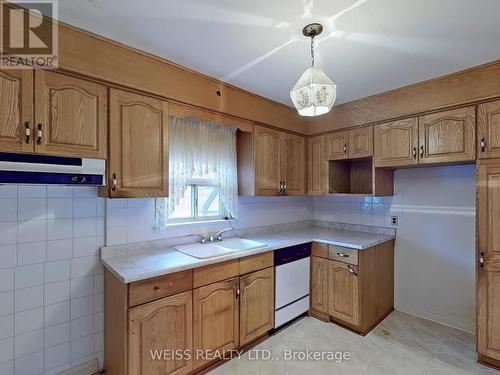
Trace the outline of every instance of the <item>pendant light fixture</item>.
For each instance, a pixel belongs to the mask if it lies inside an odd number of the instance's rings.
[[[330,111],[336,99],[336,94],[337,88],[334,82],[321,70],[314,65],[314,38],[322,32],[323,28],[321,24],[317,23],[313,23],[303,27],[303,35],[311,38],[311,67],[304,72],[290,92],[290,96],[293,103],[299,114],[303,116],[318,116],[326,113]]]

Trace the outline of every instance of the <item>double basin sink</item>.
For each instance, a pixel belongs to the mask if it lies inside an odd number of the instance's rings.
[[[266,247],[265,243],[260,242],[243,238],[231,238],[221,241],[202,244],[192,244],[177,246],[173,247],[177,250],[190,256],[200,259],[206,259],[224,256],[232,253],[253,250]]]

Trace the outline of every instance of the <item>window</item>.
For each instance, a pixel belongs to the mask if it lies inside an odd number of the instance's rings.
[[[236,128],[222,126],[214,122],[205,122],[193,117],[182,119],[169,117],[169,197],[156,199],[156,221],[158,228],[173,224],[236,218],[238,206],[236,144]]]
[[[220,196],[219,188],[213,183],[209,181],[197,181],[189,184],[186,188],[178,204],[174,207],[173,212],[168,215],[168,223],[177,223],[198,221],[223,219],[227,216]]]

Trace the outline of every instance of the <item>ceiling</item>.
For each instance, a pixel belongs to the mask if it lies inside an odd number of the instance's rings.
[[[68,23],[167,59],[271,99],[290,105],[289,90],[310,63],[309,40],[301,34],[302,26],[314,21],[322,22],[325,30],[317,39],[316,63],[338,86],[338,104],[436,77],[495,60],[500,58],[500,0],[251,0],[149,0],[145,1],[103,0],[59,0],[59,18]]]

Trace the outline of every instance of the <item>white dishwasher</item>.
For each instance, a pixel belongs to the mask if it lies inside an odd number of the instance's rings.
[[[310,264],[311,244],[308,243],[275,250],[274,254],[275,274],[275,328],[279,327],[309,310],[310,270]]]

